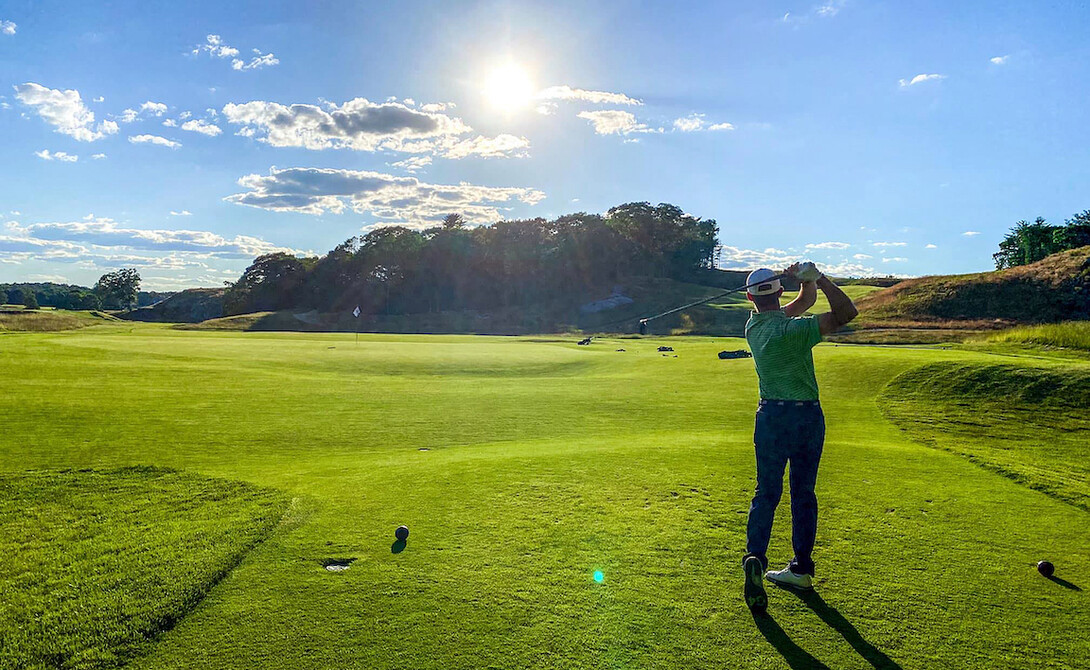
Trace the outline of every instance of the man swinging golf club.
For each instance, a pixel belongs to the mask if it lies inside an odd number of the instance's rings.
[[[824,417],[818,401],[818,391],[811,349],[827,334],[834,332],[859,314],[850,298],[811,263],[793,264],[782,273],[801,282],[799,296],[781,308],[783,288],[777,274],[764,268],[749,273],[747,297],[756,307],[744,329],[759,378],[760,402],[756,415],[754,437],[756,457],[757,485],[748,516],[746,554],[743,560],[746,604],[752,609],[763,610],[768,604],[762,576],[779,585],[811,590],[815,566],[812,557],[818,516],[815,486],[825,432]],[[782,493],[784,471],[789,462],[793,558],[784,570],[768,571],[767,554],[774,514]],[[815,316],[803,315],[815,303],[817,287],[826,295],[832,311]]]

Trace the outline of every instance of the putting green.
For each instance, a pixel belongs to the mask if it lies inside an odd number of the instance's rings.
[[[71,333],[7,335],[0,350],[0,396],[13,399],[0,439],[3,469],[157,465],[275,487],[298,499],[298,524],[278,530],[134,666],[139,667],[295,668],[792,667],[1078,667],[1089,655],[1087,589],[1090,582],[1087,512],[980,467],[962,456],[919,444],[884,417],[876,400],[889,380],[919,365],[947,361],[994,362],[987,351],[821,345],[815,354],[829,429],[819,484],[818,595],[806,600],[774,590],[767,619],[753,619],[742,602],[739,562],[753,481],[752,426],[757,387],[751,360],[717,360],[715,352],[743,345],[730,339],[596,340],[589,348],[550,338],[363,336],[356,347],[350,335],[186,332],[128,325],[95,327]],[[785,500],[774,533],[771,559],[778,564],[790,559],[789,510]],[[405,550],[393,553],[393,529],[404,522],[413,530]],[[1045,580],[1032,567],[1042,557],[1054,561],[1061,582]],[[330,573],[320,563],[328,557],[357,558],[344,572]],[[665,357],[654,349],[662,343],[676,350]]]

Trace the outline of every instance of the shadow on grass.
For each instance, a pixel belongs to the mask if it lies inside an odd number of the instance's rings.
[[[1068,589],[1076,591],[1083,591],[1080,587],[1064,579],[1053,576],[1050,576],[1046,578]]]
[[[883,670],[902,670],[901,666],[895,662],[869,642],[865,640],[853,625],[835,608],[826,603],[816,591],[798,591],[791,589],[780,589],[788,591],[797,597],[826,624],[838,632],[856,652],[875,668]]]
[[[394,555],[400,553],[406,548],[407,542],[399,539],[392,543],[391,547],[391,551]]]
[[[768,612],[758,613],[751,610],[751,614],[758,629],[765,638],[781,655],[792,670],[830,670],[828,666],[800,647],[792,640]]]

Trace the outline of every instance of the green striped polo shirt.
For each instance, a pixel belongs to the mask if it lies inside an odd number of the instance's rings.
[[[745,335],[750,348],[759,378],[760,398],[772,400],[817,400],[819,396],[811,349],[822,339],[817,316],[788,317],[782,310],[762,312],[753,312],[745,327]]]

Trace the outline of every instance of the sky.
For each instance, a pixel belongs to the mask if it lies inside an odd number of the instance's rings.
[[[1056,224],[1090,207],[1090,46],[1079,27],[1090,25],[1090,9],[1082,2],[889,2],[858,0],[759,2],[282,2],[86,3],[4,0],[0,16],[0,281],[61,281],[89,285],[110,269],[137,267],[148,289],[166,290],[233,282],[256,255],[277,251],[321,255],[346,239],[385,224],[425,228],[458,211],[471,223],[605,210],[629,201],[667,202],[719,223],[723,267],[743,269],[810,259],[830,273],[855,276],[948,274],[991,269],[996,244],[1016,221],[1041,216]]]

